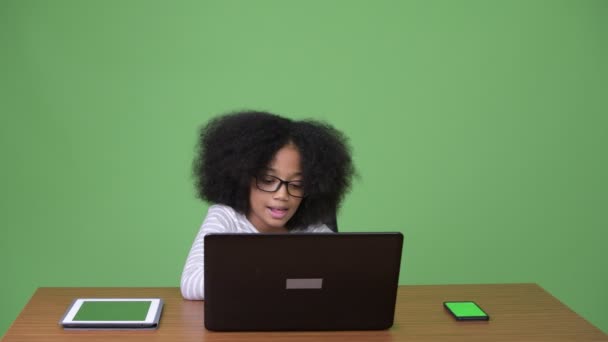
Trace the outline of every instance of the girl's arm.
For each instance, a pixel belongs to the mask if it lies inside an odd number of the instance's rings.
[[[182,295],[185,299],[192,300],[204,300],[204,238],[207,233],[227,233],[236,231],[235,214],[231,208],[220,205],[212,205],[209,209],[206,217],[194,241],[186,261],[181,278],[180,287]]]

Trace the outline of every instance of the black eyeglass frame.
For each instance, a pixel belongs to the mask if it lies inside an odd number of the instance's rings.
[[[276,192],[285,184],[287,191],[287,192],[290,196],[298,198],[302,198],[306,197],[306,195],[302,189],[302,193],[303,192],[302,196],[295,195],[290,192],[290,189],[289,184],[292,183],[302,183],[302,181],[301,180],[295,181],[286,181],[278,177],[270,175],[265,175],[261,176],[255,176],[256,182],[256,187],[261,191],[272,193],[270,192]],[[273,178],[279,181],[278,185],[277,185],[276,189],[272,190],[268,190],[262,189],[258,183],[262,177],[268,177]]]

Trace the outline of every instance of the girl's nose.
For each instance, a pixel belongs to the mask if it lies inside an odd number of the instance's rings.
[[[272,196],[276,199],[279,199],[284,200],[288,199],[289,195],[287,189],[287,184],[281,184],[276,192],[274,192],[274,196]]]

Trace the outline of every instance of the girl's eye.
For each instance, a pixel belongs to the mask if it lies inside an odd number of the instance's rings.
[[[263,183],[267,184],[271,184],[277,181],[275,180],[277,179],[275,179],[271,177],[262,177],[261,179]]]
[[[290,185],[294,188],[299,189],[303,187],[303,184],[298,182],[299,183],[290,182]]]

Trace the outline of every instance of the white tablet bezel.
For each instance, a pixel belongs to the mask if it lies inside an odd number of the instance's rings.
[[[139,325],[143,326],[148,325],[152,325],[155,321],[161,303],[161,299],[157,298],[80,298],[75,300],[73,304],[63,319],[61,323],[65,325],[75,326],[80,325],[97,325],[101,326],[106,325],[118,326],[123,325]],[[133,302],[142,301],[151,302],[145,320],[135,321],[127,321],[123,320],[119,321],[85,321],[81,320],[75,321],[74,318],[84,302],[103,302],[105,301]]]

